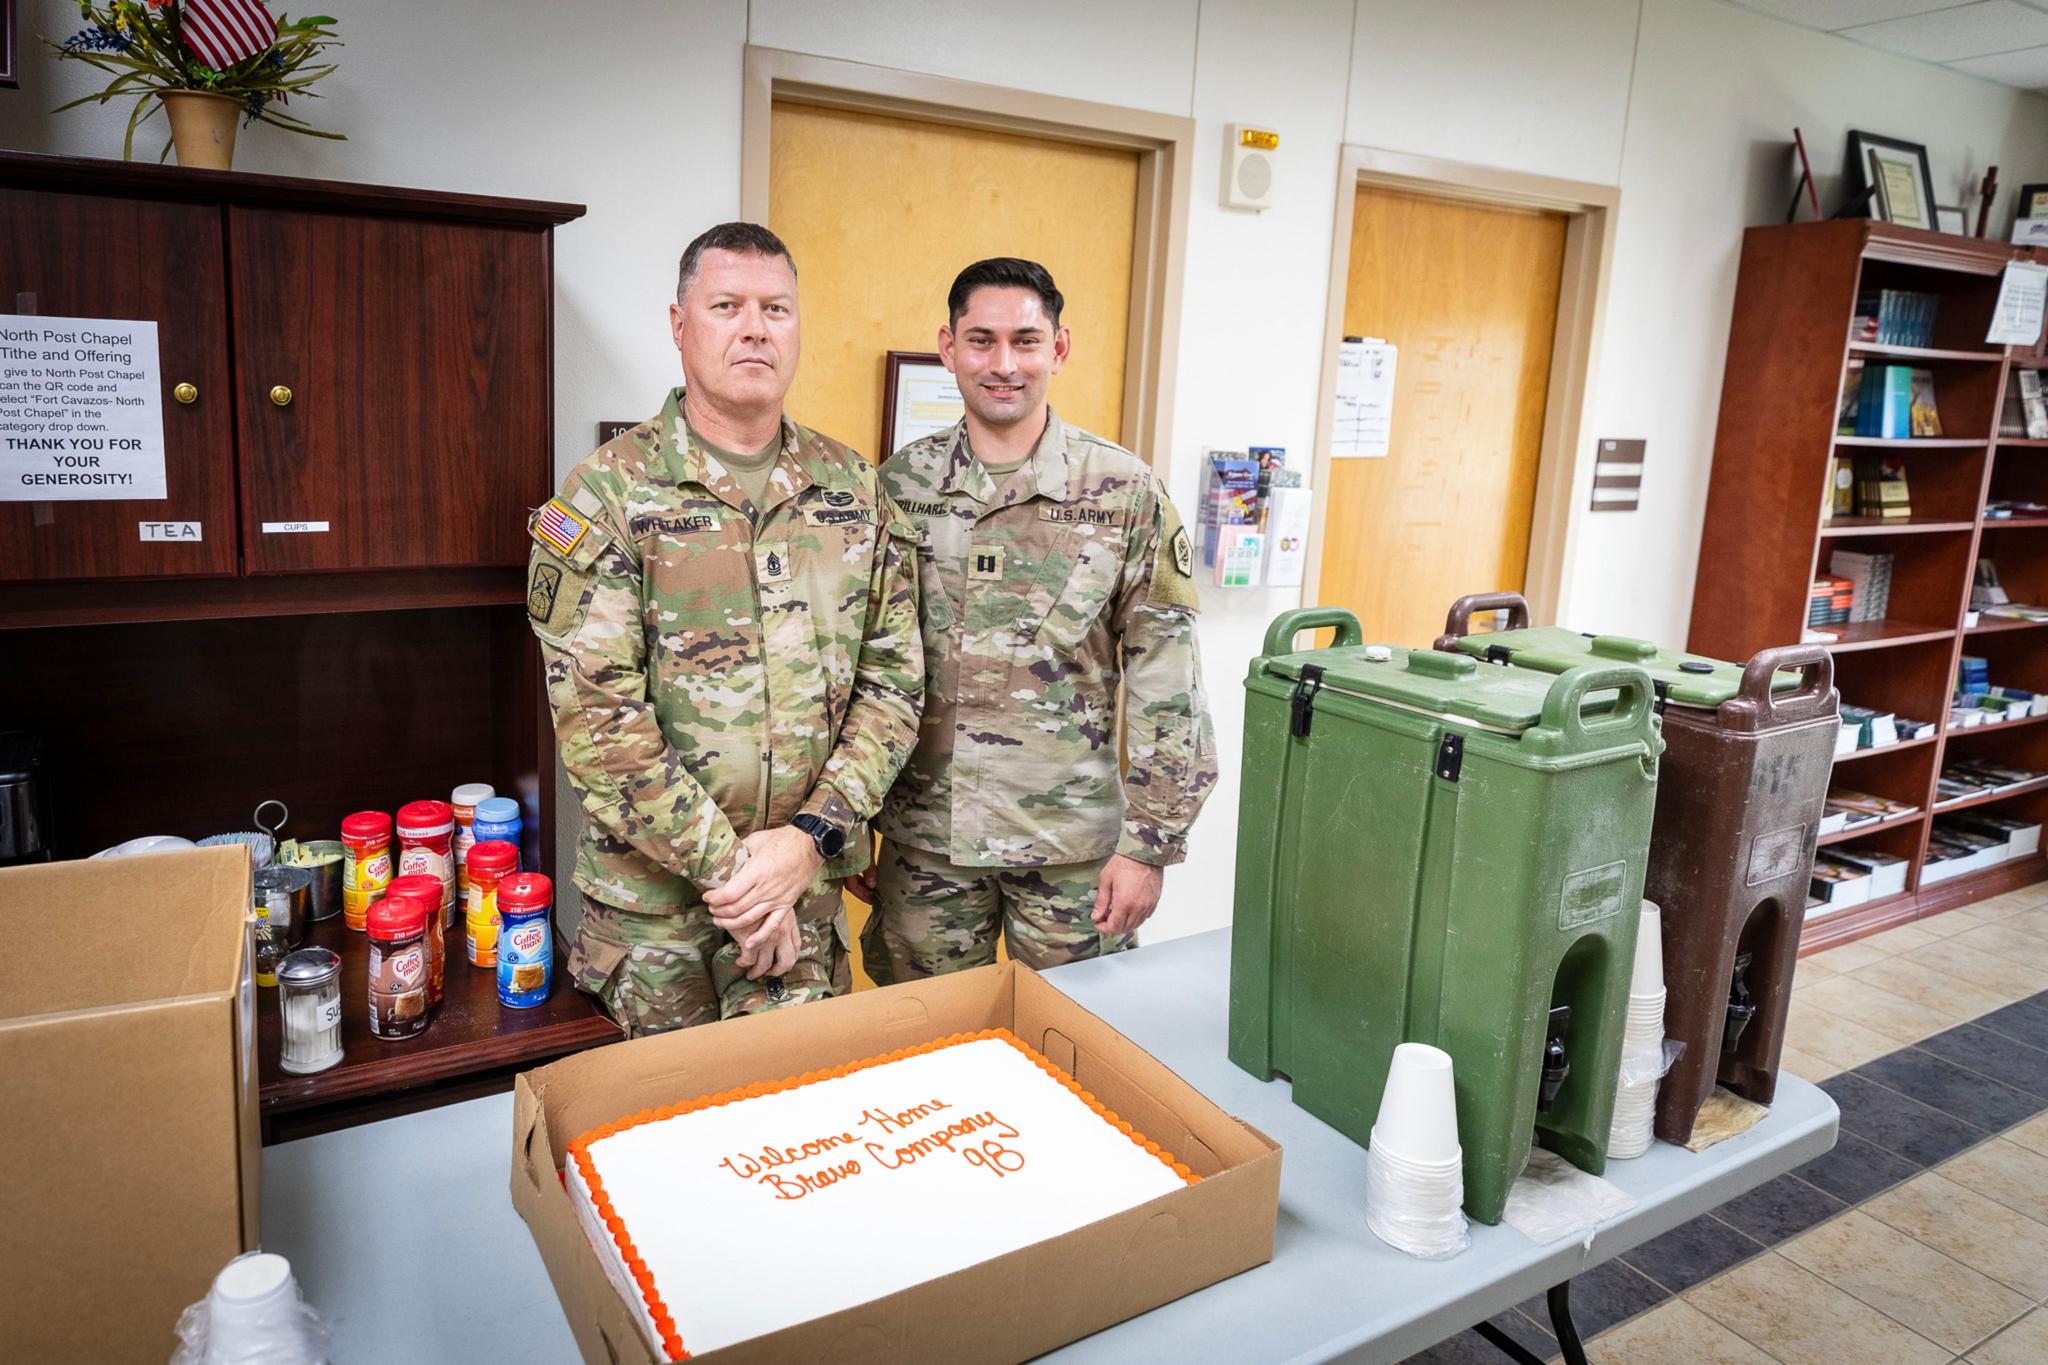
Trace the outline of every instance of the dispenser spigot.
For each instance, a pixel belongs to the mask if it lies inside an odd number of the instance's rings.
[[[1723,1053],[1732,1053],[1736,1051],[1742,1034],[1757,1012],[1757,1008],[1743,978],[1743,974],[1753,962],[1752,953],[1743,952],[1735,960],[1722,1042]]]
[[[1552,1109],[1562,1086],[1570,1073],[1570,1063],[1564,1041],[1572,1013],[1570,1005],[1560,1005],[1550,1009],[1539,1091],[1538,1112],[1547,1113]]]

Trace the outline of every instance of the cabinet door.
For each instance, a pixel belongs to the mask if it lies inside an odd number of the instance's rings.
[[[0,581],[232,574],[236,568],[237,536],[221,211],[216,207],[0,189],[0,314],[26,309],[28,294],[38,315],[157,322],[168,498],[157,500],[0,502]],[[143,540],[145,522],[168,534],[162,523],[177,523],[178,540]],[[197,390],[190,404],[173,398],[180,383]]]
[[[549,366],[550,242],[545,232],[405,219],[235,208],[229,209],[246,569],[255,572],[525,564],[528,511],[548,496],[551,473]]]

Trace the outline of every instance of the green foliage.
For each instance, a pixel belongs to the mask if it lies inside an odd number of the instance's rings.
[[[105,88],[67,103],[52,112],[134,96],[123,148],[123,159],[132,159],[135,133],[161,109],[158,92],[188,90],[234,98],[244,108],[244,125],[259,121],[305,135],[343,141],[343,134],[320,130],[278,107],[294,96],[319,97],[310,87],[336,69],[334,62],[319,60],[327,50],[341,45],[331,16],[278,17],[274,45],[220,71],[204,64],[181,42],[179,6],[166,0],[112,0],[111,4],[80,0],[79,10],[88,27],[60,43],[40,34],[41,42],[60,58],[82,62],[111,76]],[[167,138],[158,160],[168,155],[171,144]]]

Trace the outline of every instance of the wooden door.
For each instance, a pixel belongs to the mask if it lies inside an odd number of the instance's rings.
[[[1331,460],[1318,600],[1354,611],[1369,641],[1424,648],[1441,632],[1446,608],[1459,596],[1479,591],[1520,590],[1524,585],[1567,226],[1562,214],[1499,207],[1360,186],[1356,197],[1343,320],[1344,335],[1382,338],[1399,347],[1389,455],[1383,458]]]
[[[0,502],[0,581],[233,574],[237,555],[235,475],[221,217],[218,207],[56,193],[0,190],[0,313],[13,313],[30,293],[38,315],[157,322],[167,497],[159,500]],[[198,523],[199,539],[143,540],[143,523]],[[190,404],[176,401],[172,392],[184,382],[198,391]]]
[[[550,492],[553,412],[542,377],[549,373],[550,251],[545,233],[481,225],[231,207],[234,340],[247,572],[525,564],[528,515]],[[273,388],[290,390],[283,405],[272,400]]]
[[[791,249],[799,273],[804,351],[787,404],[792,415],[879,461],[891,453],[878,448],[887,351],[934,352],[952,279],[968,263],[991,256],[1021,256],[1045,264],[1067,300],[1062,320],[1073,334],[1073,357],[1051,384],[1050,401],[1064,420],[1120,443],[1138,184],[1137,152],[778,101],[771,122],[770,225]]]

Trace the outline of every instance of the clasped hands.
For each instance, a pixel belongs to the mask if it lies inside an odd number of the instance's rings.
[[[703,899],[716,925],[740,944],[738,963],[750,980],[783,974],[794,966],[800,953],[800,930],[795,908],[813,883],[823,861],[810,835],[789,826],[747,834],[740,843],[746,854],[739,867],[723,886],[706,892]]]

